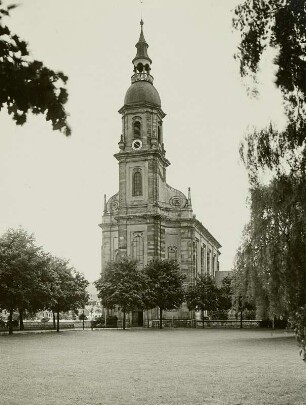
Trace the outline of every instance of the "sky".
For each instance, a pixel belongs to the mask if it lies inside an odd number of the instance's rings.
[[[67,86],[70,98],[66,106],[73,135],[68,138],[57,131],[52,131],[50,123],[45,121],[43,116],[29,116],[26,125],[18,128],[4,110],[0,114],[0,234],[11,228],[21,226],[36,237],[37,243],[56,256],[67,258],[74,267],[92,281],[97,279],[101,270],[101,230],[97,225],[101,223],[104,193],[108,198],[118,191],[118,164],[113,155],[117,153],[121,130],[121,117],[118,111],[122,106],[132,73],[132,60],[136,54],[135,45],[139,38],[141,9],[144,22],[144,34],[149,46],[148,53],[153,62],[151,72],[162,102],[162,109],[167,115],[164,121],[164,140],[167,157],[172,164],[167,170],[167,183],[187,194],[187,188],[191,188],[192,205],[196,216],[221,244],[220,270],[231,270],[243,227],[248,222],[249,210],[247,206],[248,184],[247,174],[239,156],[239,144],[248,131],[266,126],[270,121],[280,125],[283,119],[281,97],[274,83],[274,70],[271,62],[273,55],[268,53],[263,60],[258,78],[259,97],[253,99],[248,96],[246,84],[239,76],[239,66],[234,57],[240,38],[232,28],[233,9],[240,0],[144,0],[141,8],[139,0],[18,0],[19,7],[12,11],[7,23],[12,31],[28,42],[32,56],[54,70],[63,71],[69,78]]]

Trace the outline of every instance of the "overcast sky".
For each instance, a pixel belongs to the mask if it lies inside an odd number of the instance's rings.
[[[68,77],[69,101],[67,107],[73,136],[67,138],[59,132],[53,132],[49,123],[42,117],[29,116],[28,123],[17,128],[4,111],[0,115],[0,234],[10,227],[22,226],[35,235],[38,243],[55,255],[66,258],[91,281],[98,278],[100,270],[101,229],[97,226],[101,222],[104,192],[109,197],[118,191],[118,164],[113,154],[117,152],[121,129],[120,109],[132,74],[132,60],[136,53],[135,45],[139,38],[140,2],[136,0],[19,0],[20,6],[12,12],[7,22],[11,29],[28,42],[33,57],[44,62],[49,68],[63,71]],[[149,45],[148,53],[153,61],[152,70],[155,85],[161,97],[163,110],[167,115],[164,121],[164,140],[167,157],[172,164],[167,170],[167,183],[185,193],[191,187],[193,209],[197,217],[222,245],[220,263],[220,270],[230,270],[240,240],[242,229],[249,216],[246,203],[248,187],[247,174],[239,158],[239,144],[248,128],[265,126],[270,121],[282,123],[282,109],[280,96],[273,83],[273,71],[269,55],[265,58],[259,78],[260,96],[256,99],[249,99],[244,84],[240,78],[238,62],[233,58],[238,42],[238,37],[231,27],[233,8],[240,0],[143,0],[144,35]]]

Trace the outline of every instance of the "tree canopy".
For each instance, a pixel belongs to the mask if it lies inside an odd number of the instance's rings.
[[[0,239],[0,307],[4,309],[8,310],[10,319],[10,334],[12,331],[11,326],[13,311],[18,309],[21,313],[26,309],[33,309],[39,307],[38,301],[38,297],[41,293],[43,287],[39,281],[48,263],[48,261],[43,253],[42,249],[36,246],[33,235],[28,235],[24,230],[20,229],[16,231],[9,229]]]
[[[306,127],[306,58],[305,54],[306,32],[306,6],[304,0],[255,0],[245,1],[236,7],[233,25],[241,34],[241,40],[236,56],[240,62],[240,72],[242,76],[256,76],[263,53],[269,48],[273,48],[277,55],[274,60],[276,69],[275,83],[282,93],[287,121],[286,127],[281,131],[271,124],[265,128],[248,133],[240,149],[241,155],[249,174],[251,219],[244,232],[244,237],[236,258],[236,276],[235,288],[253,297],[261,313],[270,316],[288,316],[294,326],[305,357],[306,282],[306,245],[305,240],[306,222],[305,185],[306,143],[305,139]]]
[[[122,257],[114,262],[109,262],[100,277],[95,283],[95,285],[98,291],[98,296],[105,307],[111,309],[117,306],[123,311],[123,329],[125,329],[126,319],[126,312],[134,310],[144,308],[144,292],[146,287],[144,274],[138,268],[137,261],[126,257]]]
[[[88,282],[83,275],[70,267],[67,260],[56,258],[45,252],[41,247],[37,246],[34,236],[29,234],[21,228],[16,230],[10,229],[0,237],[0,309],[6,309],[9,313],[9,332],[12,333],[12,317],[14,311],[19,311],[21,323],[24,311],[28,311],[34,313],[40,310],[49,309],[59,314],[60,311],[76,310],[85,305],[88,299],[88,294],[86,290]]]
[[[164,310],[171,310],[179,307],[182,303],[184,299],[184,284],[185,277],[181,272],[179,265],[175,260],[169,260],[154,259],[148,263],[144,270],[147,277],[147,287],[145,295],[146,305],[149,308],[159,307],[160,311],[160,328],[162,328],[162,314]]]
[[[55,257],[52,256],[48,267],[49,275],[49,281],[48,285],[49,289],[49,295],[48,300],[45,305],[45,307],[51,310],[55,313],[57,313],[57,331],[59,331],[59,313],[71,310],[77,311],[79,308],[83,308],[88,301],[89,295],[86,289],[89,283],[82,274],[78,272],[73,268],[69,266],[69,262],[67,260]]]
[[[306,35],[305,0],[247,0],[238,5],[235,10],[235,15],[233,19],[233,27],[241,32],[241,40],[236,56],[240,63],[240,70],[241,76],[252,75],[256,75],[258,71],[261,58],[264,52],[269,48],[277,49],[278,53],[274,61],[277,67],[276,78],[276,85],[280,88],[283,93],[285,100],[291,104],[291,109],[292,117],[296,122],[296,118],[304,120],[302,115],[305,114],[306,88],[305,75],[306,77],[306,64],[305,51]]]
[[[227,311],[232,308],[232,303],[233,305],[232,298],[233,291],[232,284],[232,274],[230,274],[225,277],[224,277],[222,281],[221,286],[219,289],[219,299],[218,297],[219,305],[219,310],[223,311]]]
[[[236,7],[233,22],[234,27],[241,32],[241,39],[236,56],[240,63],[240,72],[242,76],[250,76],[255,77],[259,69],[259,64],[263,54],[267,50],[273,48],[277,54],[274,60],[276,71],[275,83],[282,93],[285,110],[288,120],[286,128],[282,131],[278,131],[272,124],[265,128],[247,134],[244,147],[241,151],[242,156],[248,170],[251,184],[255,185],[258,178],[259,168],[271,170],[274,175],[291,172],[296,175],[305,175],[305,161],[306,157],[305,146],[306,114],[306,58],[305,53],[306,33],[305,0],[254,0],[244,2]]]
[[[22,125],[26,122],[29,111],[35,114],[44,114],[47,121],[51,121],[53,129],[61,131],[67,136],[71,134],[70,128],[67,122],[67,115],[64,106],[68,98],[68,94],[65,86],[68,79],[62,72],[56,72],[46,67],[42,62],[31,59],[27,43],[11,32],[9,28],[5,23],[10,14],[10,11],[17,5],[5,6],[1,0],[0,1],[0,111],[6,106],[9,113],[17,125]]]
[[[186,296],[187,305],[189,310],[200,310],[202,315],[203,329],[204,327],[204,311],[217,311],[219,308],[219,291],[217,287],[214,279],[208,274],[197,277],[195,284],[187,289]]]

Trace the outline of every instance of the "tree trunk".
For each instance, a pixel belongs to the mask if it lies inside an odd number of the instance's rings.
[[[243,312],[241,309],[240,314],[240,327],[242,330],[243,326],[243,321],[242,323],[243,319]]]
[[[124,309],[123,311],[123,330],[127,329],[126,328],[126,313]]]
[[[13,311],[14,310],[10,309],[9,314],[9,335],[12,335],[13,333],[13,328],[12,321],[13,315]]]
[[[160,310],[160,319],[159,328],[162,329],[162,313],[163,311],[161,307]]]
[[[53,328],[56,329],[56,322],[55,313],[56,312],[52,311],[53,317]]]
[[[56,329],[58,333],[59,331],[59,311],[57,311],[57,329]]]
[[[204,310],[202,310],[202,316],[203,328],[205,328],[205,326],[204,321],[205,323],[204,318],[205,318],[204,315]]]
[[[19,324],[20,322],[19,328],[20,330],[24,330],[23,314],[23,310],[21,309],[19,309]]]

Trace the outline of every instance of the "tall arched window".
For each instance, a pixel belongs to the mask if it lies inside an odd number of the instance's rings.
[[[204,257],[205,253],[204,246],[203,244],[201,247],[201,275],[205,274],[204,273],[204,265],[205,255]]]
[[[143,236],[143,232],[134,232],[133,235],[132,244],[131,248],[132,258],[138,261],[139,265],[142,266],[144,265],[144,249]]]
[[[207,254],[207,274],[211,274],[211,251],[212,250],[208,249]]]
[[[158,128],[158,142],[161,146],[162,142],[162,138],[161,125],[159,125]]]
[[[142,196],[142,178],[141,169],[134,169],[132,183],[132,195],[135,196]]]
[[[135,121],[133,124],[133,130],[134,138],[137,139],[141,138],[141,125],[140,121]]]
[[[216,260],[216,256],[214,253],[212,263],[212,275],[215,276],[215,272]]]

